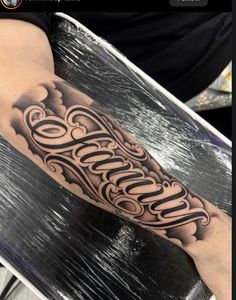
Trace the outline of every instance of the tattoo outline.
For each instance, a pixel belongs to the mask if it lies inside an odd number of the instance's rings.
[[[182,184],[165,173],[159,165],[142,146],[113,119],[92,106],[87,106],[69,93],[68,86],[64,83],[55,82],[37,86],[45,91],[46,98],[40,102],[33,100],[31,92],[24,100],[24,95],[15,102],[14,107],[20,114],[12,119],[12,126],[16,132],[25,138],[31,151],[39,155],[46,166],[53,172],[62,174],[67,183],[74,183],[78,185],[86,196],[93,200],[94,204],[101,203],[113,211],[118,211],[124,216],[155,232],[160,233],[169,238],[174,238],[180,241],[183,245],[187,245],[194,240],[202,238],[200,232],[210,221],[210,215],[205,208],[203,200],[190,193]],[[194,224],[194,230],[186,234],[189,226]]]

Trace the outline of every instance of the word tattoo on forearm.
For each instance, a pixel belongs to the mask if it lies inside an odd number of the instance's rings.
[[[69,92],[70,88],[64,83],[55,82],[41,85],[21,97],[13,106],[19,113],[12,119],[12,125],[15,131],[26,139],[29,149],[35,154],[39,155],[51,171],[62,174],[67,183],[78,185],[87,197],[97,203],[101,204],[110,211],[116,212],[142,225],[167,237],[176,239],[185,245],[202,238],[203,228],[210,223],[210,216],[204,206],[204,202],[198,197],[191,194],[182,184],[168,176],[157,163],[129,133],[122,129],[116,121],[91,106],[87,106],[74,95]],[[36,101],[37,96],[44,99],[40,101]]]

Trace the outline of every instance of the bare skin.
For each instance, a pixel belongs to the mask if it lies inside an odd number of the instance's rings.
[[[90,203],[110,212],[125,218],[166,239],[180,247],[192,257],[203,280],[219,300],[231,300],[231,218],[214,206],[208,201],[190,191],[180,182],[164,171],[159,163],[154,160],[138,141],[110,116],[103,113],[89,97],[69,86],[54,74],[53,61],[49,44],[45,35],[40,29],[26,22],[11,20],[0,20],[0,37],[1,41],[0,52],[0,75],[3,79],[0,83],[0,134],[6,138],[15,148],[19,150],[59,183],[72,192]],[[22,39],[17,38],[22,35]]]

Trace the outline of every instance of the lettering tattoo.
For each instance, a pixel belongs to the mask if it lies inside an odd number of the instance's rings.
[[[43,162],[52,172],[62,174],[66,183],[75,184],[80,187],[82,195],[80,197],[97,203],[112,212],[117,213],[169,239],[174,239],[183,245],[187,245],[199,239],[204,239],[204,231],[210,220],[210,214],[206,209],[204,200],[188,191],[181,183],[169,176],[142,146],[111,117],[103,113],[92,105],[88,106],[81,97],[81,94],[76,94],[75,90],[65,83],[61,82],[53,82],[39,85],[26,93],[15,102],[13,108],[15,112],[11,124],[17,134],[22,136],[27,141],[29,149],[41,158]]]

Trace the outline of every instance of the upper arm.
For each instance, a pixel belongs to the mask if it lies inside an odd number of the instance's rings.
[[[49,80],[54,74],[54,66],[51,48],[47,36],[43,30],[35,25],[24,21],[12,19],[0,19],[0,79],[0,111],[6,111],[8,110],[12,100],[16,98],[31,86],[43,81],[46,75]]]
[[[0,19],[0,38],[1,42],[0,47],[0,65],[4,64],[5,60],[7,61],[10,68],[10,61],[14,61],[19,60],[18,63],[25,64],[31,63],[35,63],[39,64],[43,66],[53,72],[53,60],[50,45],[47,36],[42,29],[31,23],[20,20],[12,19]]]

